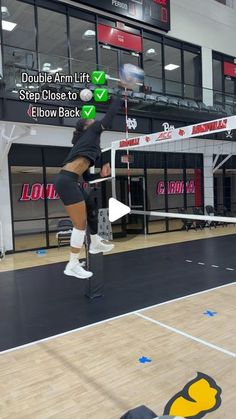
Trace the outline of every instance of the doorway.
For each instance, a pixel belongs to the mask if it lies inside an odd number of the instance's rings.
[[[62,162],[65,158],[68,152],[68,148],[60,147],[52,147],[30,146],[17,144],[13,144],[9,154],[9,167],[11,198],[12,214],[13,245],[14,244],[14,252],[39,249],[54,247],[58,245],[57,237],[58,227],[60,220],[68,219],[61,201],[56,193],[54,185],[54,181],[56,174],[60,171]]]

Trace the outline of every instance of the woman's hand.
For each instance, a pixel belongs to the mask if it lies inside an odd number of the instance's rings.
[[[111,174],[111,168],[109,163],[108,163],[104,165],[103,165],[101,170],[100,172],[100,176],[103,177],[109,177]]]

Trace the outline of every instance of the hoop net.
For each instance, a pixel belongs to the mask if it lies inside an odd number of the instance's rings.
[[[127,138],[112,143],[111,157],[112,193],[113,198],[120,200],[119,191],[117,184],[117,176],[122,175],[128,179],[132,176],[136,178],[146,177],[142,205],[137,205],[137,187],[132,188],[132,182],[128,181],[127,193],[124,204],[130,204],[131,214],[139,216],[146,216],[153,221],[156,217],[204,222],[209,225],[213,223],[236,223],[236,198],[235,204],[225,206],[225,199],[222,192],[216,191],[216,182],[220,183],[217,188],[221,187],[223,167],[231,168],[233,156],[236,156],[236,141],[232,140],[233,132],[236,128],[236,115],[192,125],[186,126],[170,130]],[[218,200],[217,207],[222,207],[219,212],[214,203]],[[221,203],[218,196],[220,192],[222,196]],[[216,139],[211,134],[219,134]],[[188,163],[190,154],[192,163]],[[178,200],[176,195],[183,196]],[[214,201],[214,186],[216,195]],[[213,207],[210,213],[209,206]],[[225,185],[220,189],[226,189]],[[233,185],[227,185],[233,189]],[[236,184],[236,173],[234,183]],[[153,188],[155,183],[155,194]],[[217,177],[217,182],[213,179]]]

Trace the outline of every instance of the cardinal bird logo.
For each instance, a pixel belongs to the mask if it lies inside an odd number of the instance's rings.
[[[198,372],[196,378],[191,381],[178,393],[168,402],[164,410],[163,416],[154,416],[160,419],[200,419],[219,408],[221,404],[221,395],[222,391],[221,389],[212,378],[205,374]],[[157,415],[147,407],[143,405],[128,412],[119,419],[125,419],[139,417],[154,417],[149,415],[152,414]]]
[[[145,140],[147,143],[151,141],[151,138],[147,136],[146,135]]]
[[[180,136],[184,136],[185,135],[185,131],[183,129],[179,129],[179,134]]]
[[[32,106],[33,108],[32,104],[30,104],[27,110],[27,114],[28,116],[36,121],[38,121],[38,119],[33,117],[32,114]]]
[[[166,406],[164,411],[164,415],[176,416],[180,416],[186,419],[201,419],[207,414],[218,409],[221,404],[221,398],[220,396],[222,391],[221,389],[212,378],[202,373],[198,372],[197,377],[186,385],[183,389],[168,402]]]

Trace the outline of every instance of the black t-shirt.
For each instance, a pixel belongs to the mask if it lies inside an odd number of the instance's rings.
[[[91,162],[90,166],[93,166],[96,160],[100,157],[101,153],[100,144],[100,138],[102,131],[109,128],[113,119],[120,107],[121,103],[121,98],[118,96],[112,99],[112,101],[104,118],[100,121],[96,121],[88,128],[86,130],[75,144],[69,153],[63,164],[65,164],[73,161],[80,156],[86,157]]]

